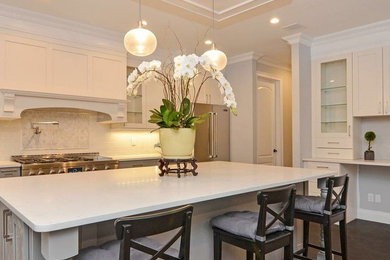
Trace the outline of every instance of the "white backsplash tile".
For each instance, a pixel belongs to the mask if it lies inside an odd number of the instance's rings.
[[[0,121],[0,160],[9,160],[11,155],[26,154],[67,153],[92,152],[98,152],[103,155],[125,155],[148,154],[155,153],[154,144],[158,142],[158,134],[147,131],[128,131],[111,129],[110,124],[97,123],[97,113],[74,110],[45,109],[43,110],[30,110],[22,113],[22,119],[7,121]],[[58,121],[60,126],[47,125],[49,126],[41,126],[42,132],[39,137],[34,136],[31,126],[31,121],[35,122],[40,121]]]

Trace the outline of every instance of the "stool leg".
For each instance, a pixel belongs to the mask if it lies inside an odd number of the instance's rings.
[[[289,241],[289,245],[284,247],[284,260],[293,260],[293,234],[291,233]]]
[[[303,252],[303,256],[307,256],[308,255],[308,251],[309,235],[309,229],[310,225],[309,221],[304,221],[303,224],[304,224],[303,227],[304,232],[303,237],[303,247],[304,251]]]
[[[341,246],[342,260],[347,260],[347,236],[346,223],[346,219],[345,219],[341,221],[340,222],[339,226],[340,232],[340,240]]]
[[[222,250],[222,242],[219,236],[220,235],[215,232],[214,233],[214,260],[219,260],[223,259],[221,258]]]
[[[250,251],[246,251],[246,259],[249,260],[253,260],[253,253]]]
[[[328,221],[328,223],[324,224],[323,228],[324,232],[324,236],[325,252],[325,259],[328,260],[332,260],[332,251],[331,234],[331,225]]]

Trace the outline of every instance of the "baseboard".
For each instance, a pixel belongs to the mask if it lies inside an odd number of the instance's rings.
[[[377,211],[359,208],[358,211],[357,218],[359,219],[377,222],[386,224],[390,224],[390,213],[381,211]]]

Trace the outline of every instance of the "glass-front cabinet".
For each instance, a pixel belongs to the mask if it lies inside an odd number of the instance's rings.
[[[347,133],[348,129],[347,93],[347,63],[346,59],[339,60],[321,63],[321,93],[320,91],[321,99],[321,133]]]
[[[312,112],[313,146],[313,156],[322,157],[327,157],[346,158],[353,157],[352,152],[353,127],[352,106],[352,55],[344,55],[335,57],[313,61],[312,70]]]

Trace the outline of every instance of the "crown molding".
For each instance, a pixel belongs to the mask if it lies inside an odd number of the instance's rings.
[[[245,53],[234,56],[228,58],[228,65],[234,64],[239,62],[251,60],[257,60],[264,55],[259,55],[254,52],[247,52],[249,53]]]
[[[317,37],[313,39],[313,46],[325,45],[337,41],[341,41],[355,39],[361,37],[374,34],[386,32],[386,33],[390,32],[390,19],[366,25],[353,28]]]
[[[118,51],[125,54],[125,50],[123,46],[123,35],[122,33],[69,20],[16,7],[3,4],[0,4],[0,27],[2,31],[7,30],[21,34],[36,35],[58,40],[67,41],[71,43],[78,43],[105,49]]]
[[[264,65],[270,67],[277,69],[282,70],[289,72],[291,72],[291,68],[286,66],[279,65],[265,58],[262,58],[258,60],[258,64]]]
[[[254,9],[259,8],[280,0],[246,0],[220,10],[214,10],[215,17],[215,21],[218,23],[223,22],[229,19],[246,12],[250,11]],[[204,5],[192,0],[161,0],[164,2],[171,5],[178,7],[194,14],[202,16],[212,20],[213,17],[213,10],[210,8]]]
[[[300,33],[295,34],[287,36],[281,38],[286,41],[291,45],[296,44],[301,44],[305,45],[309,47],[312,45],[313,39],[312,37],[306,34]]]

